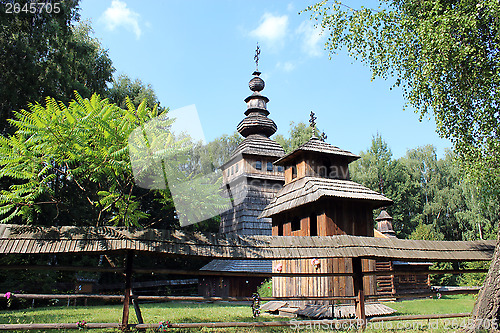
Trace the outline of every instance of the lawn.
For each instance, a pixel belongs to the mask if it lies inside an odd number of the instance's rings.
[[[169,303],[156,303],[142,304],[141,308],[144,320],[148,323],[155,323],[166,320],[174,323],[189,322],[259,321],[286,320],[282,318],[267,315],[261,316],[256,319],[252,318],[250,306],[238,304],[220,303],[213,304],[203,303],[193,303],[171,302]],[[72,323],[83,320],[90,322],[120,322],[122,309],[120,305],[105,306],[51,307],[9,311],[0,311],[0,324],[13,323]],[[397,310],[397,315],[452,313],[471,312],[474,302],[474,297],[466,295],[444,297],[438,300],[434,299],[425,299],[396,302],[390,302],[384,303]],[[190,330],[171,329],[172,332],[297,332],[291,328],[252,328],[206,329]],[[450,332],[454,330],[445,330],[442,326],[446,324],[451,328],[453,322],[451,318],[448,322],[441,321],[439,330],[430,329],[426,326],[422,328],[423,324],[427,325],[427,321],[413,322],[407,320],[406,325],[419,325],[418,329],[412,330],[407,328],[403,331],[423,332],[427,331],[440,332]],[[383,331],[387,332],[398,331],[397,329],[389,330],[381,330],[380,328],[385,326],[378,324],[369,328],[367,332]],[[131,306],[131,324],[136,322],[133,309]],[[93,330],[90,332],[116,332],[116,330]],[[393,328],[403,328],[402,324],[393,323]],[[460,324],[465,319],[457,318],[454,322]],[[310,331],[304,326],[303,332]]]

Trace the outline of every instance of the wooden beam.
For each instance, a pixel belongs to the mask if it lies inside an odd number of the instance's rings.
[[[363,282],[362,262],[360,258],[352,258],[352,264],[354,276],[353,277],[354,293],[357,298],[355,301],[355,305],[356,315],[357,319],[361,321],[361,329],[365,329],[366,325],[365,300]]]
[[[167,269],[149,268],[139,268],[137,269],[132,269],[133,273],[146,274],[153,272],[157,274],[185,275],[200,276],[230,276],[261,277],[268,278],[274,276],[292,277],[303,276],[352,276],[352,273],[299,273],[301,272],[293,273],[273,273],[237,272],[212,271],[192,270]],[[124,272],[124,268],[100,267],[86,267],[64,266],[38,265],[17,265],[13,266],[5,265],[0,265],[0,270],[45,270],[76,271],[103,272],[107,272],[120,273]]]
[[[94,299],[105,300],[109,301],[112,300],[119,301],[123,301],[124,297],[123,295],[111,295],[89,294],[16,294],[12,293],[11,298],[28,299],[69,299],[67,300],[76,299]]]
[[[125,295],[111,295],[89,294],[16,294],[12,293],[11,298],[30,299],[93,299],[123,301]],[[246,301],[250,302],[254,299],[250,297],[215,297],[193,296],[140,296],[134,295],[134,299],[141,301],[154,301],[158,302],[167,301],[204,301],[208,302],[225,301]],[[294,301],[301,300],[322,300],[326,301],[341,300],[355,300],[358,296],[291,296],[287,297],[262,297],[261,301],[271,301],[290,300]],[[441,291],[418,293],[409,293],[393,295],[393,297],[400,298],[409,298],[435,296],[438,293],[445,295],[468,294],[477,294],[481,288],[470,288],[472,289],[458,290]],[[372,299],[387,298],[387,295],[365,295],[365,299]]]
[[[125,288],[123,306],[123,311],[121,329],[123,331],[128,331],[129,309],[131,294],[131,282],[133,263],[134,251],[130,250],[126,252],[125,267]]]
[[[171,328],[194,328],[209,327],[213,328],[234,327],[268,327],[291,326],[301,325],[303,328],[306,325],[332,325],[332,327],[343,323],[356,325],[359,321],[351,319],[346,319],[342,320],[311,320],[289,321],[252,322],[221,322],[199,323],[172,323]],[[466,317],[470,316],[470,313],[456,313],[452,314],[411,315],[402,316],[376,317],[369,319],[369,322],[401,321],[410,320],[441,319]],[[73,323],[56,323],[38,324],[35,323],[31,324],[0,324],[0,330],[6,330],[10,331],[14,330],[71,329],[78,329],[77,324]],[[120,323],[87,323],[86,329],[120,328]],[[158,324],[148,323],[150,324],[130,324],[128,328],[145,329],[157,328]]]
[[[138,323],[139,324],[143,324],[144,322],[137,298],[135,295],[132,295],[132,303],[134,307],[135,312]],[[146,331],[143,329],[138,329],[138,331]]]
[[[240,272],[199,271],[182,270],[171,269],[143,268],[139,269],[133,269],[133,273],[149,273],[154,272],[158,274],[186,275],[201,276],[238,276],[261,277],[281,276],[285,277],[306,276],[352,276],[352,273],[266,273]],[[71,271],[105,272],[120,273],[124,271],[124,267],[87,267],[65,266],[41,265],[0,265],[0,270],[48,270]],[[411,274],[454,274],[477,273],[487,273],[489,269],[464,269],[460,270],[433,270],[411,271],[367,271],[362,273],[366,276],[384,276],[393,275],[397,276]]]
[[[44,265],[0,265],[0,270],[50,270],[55,271],[53,270],[64,271],[76,271],[97,272],[101,272],[122,273],[124,270],[124,268],[118,267],[88,267],[66,266]]]
[[[79,330],[78,324],[74,323],[34,323],[32,324],[0,324],[0,330],[12,331],[19,330],[33,330],[62,329],[66,330],[71,329]],[[115,329],[120,327],[120,323],[88,323],[85,325],[85,329],[96,329],[115,328]]]
[[[311,276],[309,277],[318,276],[352,276],[353,273],[310,273],[303,273],[299,272],[293,273],[270,273],[238,272],[214,271],[190,271],[186,270],[166,269],[134,269],[134,273],[147,274],[153,272],[157,274],[178,274],[182,275],[205,276],[234,276],[257,277],[290,277]]]
[[[198,301],[205,302],[228,301],[242,301],[253,302],[253,297],[215,297],[193,296],[139,296],[135,295],[131,298],[140,301],[153,301],[157,302],[178,301],[189,301],[194,302]],[[12,293],[11,298],[30,299],[88,299],[113,300],[124,302],[124,295],[110,295],[88,294],[16,294]],[[354,296],[292,296],[288,297],[261,297],[261,301],[269,301],[292,300],[296,301],[301,300],[353,300],[357,298]]]
[[[412,275],[419,274],[417,275],[426,274],[438,274],[436,275],[445,274],[454,274],[477,273],[487,273],[489,269],[464,269],[462,270],[429,270],[407,271],[393,271],[395,270],[387,271],[365,271],[362,273],[366,276],[392,276],[390,275],[398,276],[402,276],[411,274]]]
[[[395,321],[416,320],[443,319],[452,318],[469,317],[471,313],[453,313],[451,314],[437,314],[415,315],[406,315],[396,316],[376,317],[370,318],[367,322],[378,322]]]

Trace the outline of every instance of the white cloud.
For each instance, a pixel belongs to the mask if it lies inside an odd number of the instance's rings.
[[[291,61],[287,61],[283,63],[279,62],[276,65],[277,68],[282,70],[286,72],[290,72],[295,69],[296,65],[292,62]]]
[[[287,32],[288,22],[288,15],[279,16],[275,16],[269,13],[265,13],[261,19],[260,25],[254,30],[250,32],[250,35],[269,44],[269,46],[273,46],[282,45],[286,36]]]
[[[297,34],[301,35],[303,39],[302,44],[302,48],[304,52],[311,56],[320,56],[323,52],[324,37],[321,33],[321,28],[315,27],[312,23],[308,21],[303,21],[300,25],[296,30]]]
[[[101,19],[105,24],[108,29],[112,31],[119,27],[123,27],[128,30],[132,31],[136,36],[137,39],[139,39],[142,33],[139,23],[140,15],[128,8],[126,3],[122,1],[118,0],[113,0],[110,7],[106,9],[101,18]]]

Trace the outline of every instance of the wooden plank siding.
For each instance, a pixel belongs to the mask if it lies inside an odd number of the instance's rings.
[[[359,202],[349,203],[343,201],[323,200],[312,204],[313,208],[307,207],[299,207],[273,217],[273,236],[311,236],[311,230],[315,229],[311,226],[311,217],[315,215],[316,219],[318,236],[352,235],[367,236],[373,237],[372,217],[370,207],[360,208]],[[273,277],[273,295],[277,297],[298,296],[354,296],[354,287],[352,277],[344,276],[320,277]],[[313,266],[310,259],[286,260],[273,261],[273,272],[277,272],[276,268],[278,264],[282,264],[282,273],[313,273],[317,272],[326,273],[353,273],[352,258],[321,258],[318,269]],[[373,295],[376,291],[376,276],[367,276],[362,279],[365,293]],[[375,260],[361,259],[363,271],[375,271]],[[300,230],[292,230],[292,220],[300,217]],[[328,301],[315,301],[314,304],[328,304]],[[304,239],[297,239],[301,246],[305,246]],[[282,227],[283,233],[279,235],[280,223]],[[308,258],[314,257],[314,250]],[[301,306],[303,301],[293,305]],[[312,214],[307,213],[312,210],[317,212]]]

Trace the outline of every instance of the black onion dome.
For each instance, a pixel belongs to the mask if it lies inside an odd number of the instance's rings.
[[[256,76],[249,81],[249,86],[250,90],[259,92],[263,90],[265,86],[265,82],[260,77]]]

